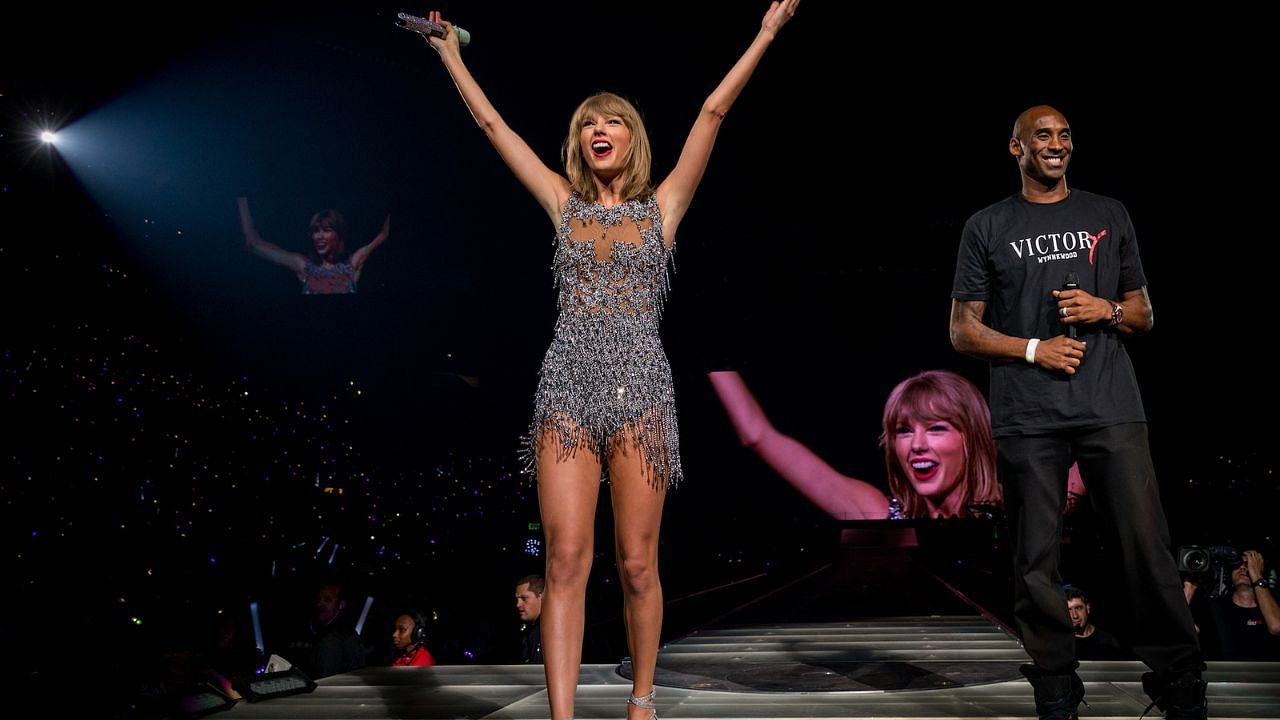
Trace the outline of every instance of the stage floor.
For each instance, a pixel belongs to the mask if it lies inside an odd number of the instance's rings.
[[[932,616],[872,619],[838,623],[724,627],[688,636],[663,648],[659,661],[658,704],[661,718],[1034,718],[1030,688],[1015,671],[1026,658],[1017,643],[981,617]],[[444,666],[432,668],[372,668],[323,679],[314,693],[237,705],[221,715],[239,720],[289,718],[308,720],[350,718],[463,718],[528,719],[549,717],[542,666]],[[1280,663],[1218,662],[1208,667],[1210,714],[1215,719],[1280,717]],[[1148,704],[1139,680],[1146,667],[1137,661],[1082,662],[1088,707],[1081,707],[1083,717],[1138,718]],[[582,668],[576,711],[577,718],[624,718],[629,682],[615,665],[587,665]],[[1155,708],[1147,717],[1161,717]]]

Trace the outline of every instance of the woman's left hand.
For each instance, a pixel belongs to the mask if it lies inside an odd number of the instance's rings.
[[[762,22],[762,30],[776,36],[777,32],[791,19],[800,0],[783,0],[780,2],[776,1],[772,3]]]

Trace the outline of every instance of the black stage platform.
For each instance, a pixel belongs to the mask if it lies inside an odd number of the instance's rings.
[[[541,666],[447,666],[432,668],[377,668],[326,678],[313,693],[249,704],[242,702],[220,716],[239,719],[444,718],[534,719],[550,717]],[[658,687],[658,702],[662,718],[1034,718],[1029,685],[1020,679],[932,689],[787,692],[735,691]],[[1212,718],[1276,718],[1280,707],[1280,663],[1211,663],[1207,673]],[[881,654],[871,664],[890,662],[919,667],[947,667],[949,672],[921,671],[918,676],[965,677],[964,666],[979,668],[986,663],[1009,664],[1006,649],[968,651],[952,648],[926,648],[918,636],[921,618],[903,618],[853,624],[871,634],[892,636],[909,627],[902,644]],[[1138,718],[1148,703],[1138,680],[1145,667],[1139,662],[1083,662],[1080,673],[1086,684],[1088,705],[1081,717]],[[578,718],[624,718],[629,682],[611,665],[583,666],[576,711]],[[727,668],[753,665],[757,657],[750,641],[733,645],[727,628],[718,649],[705,653],[706,677],[733,675]],[[835,671],[821,664],[812,666],[813,678],[825,676],[842,685],[871,678],[845,666]],[[972,618],[932,618],[942,627],[974,622]],[[687,645],[676,652],[692,664],[699,651]],[[747,635],[760,629],[740,629]]]
[[[722,628],[700,632],[665,646],[660,654],[656,681],[660,686],[740,692],[803,692],[943,689],[1021,679],[1017,667],[1028,659],[1018,643],[998,628],[979,617],[904,617],[840,623],[772,625]],[[624,664],[620,672],[629,679],[630,667]]]
[[[1031,690],[1016,668],[1029,659],[999,616],[965,592],[963,571],[948,579],[931,572],[919,560],[915,531],[898,527],[845,531],[836,562],[737,605],[662,648],[657,665],[658,704],[662,718],[1034,718]],[[374,668],[323,679],[313,693],[250,704],[242,702],[222,715],[238,718],[297,718],[303,720],[350,718],[548,718],[549,712],[542,666],[450,666],[431,668]],[[1280,717],[1280,663],[1210,663],[1206,676],[1213,719]],[[1080,672],[1088,691],[1082,717],[1139,718],[1148,704],[1139,680],[1146,667],[1136,661],[1083,662]],[[576,709],[577,718],[624,718],[630,666],[583,665]],[[994,587],[992,597],[1008,597],[994,577],[981,577],[968,588]],[[953,533],[946,538],[953,549],[964,536]]]

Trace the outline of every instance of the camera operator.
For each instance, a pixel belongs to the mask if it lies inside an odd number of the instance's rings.
[[[1209,599],[1208,608],[1222,650],[1222,660],[1280,660],[1280,609],[1265,568],[1263,556],[1255,550],[1247,550],[1242,553],[1238,562],[1230,568],[1230,592]],[[1192,601],[1192,595],[1188,593],[1188,602]]]

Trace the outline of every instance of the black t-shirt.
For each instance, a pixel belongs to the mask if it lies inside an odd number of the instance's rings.
[[[1094,632],[1086,637],[1075,636],[1076,658],[1079,660],[1107,660],[1126,659],[1128,655],[1114,635],[1100,628],[1095,627]]]
[[[339,619],[319,628],[310,626],[289,645],[285,652],[284,658],[300,668],[313,680],[358,669],[365,666],[365,651],[359,636],[352,627]]]
[[[987,301],[987,325],[1012,337],[1048,339],[1065,333],[1052,291],[1062,288],[1068,272],[1076,273],[1082,291],[1111,301],[1146,284],[1132,224],[1123,205],[1113,199],[1074,189],[1064,200],[1046,204],[1031,203],[1018,193],[975,214],[965,223],[951,296],[958,301]],[[990,398],[993,432],[996,437],[1043,434],[1061,430],[1094,428],[1146,420],[1133,368],[1119,334],[1104,326],[1078,327],[1079,339],[1087,343],[1084,360],[1075,376],[1047,371],[1023,361],[992,363]]]
[[[536,620],[522,627],[522,653],[521,662],[539,664],[543,662],[540,626],[540,622]]]
[[[1271,635],[1260,609],[1240,607],[1229,596],[1217,600],[1212,603],[1213,618],[1221,645],[1223,660],[1280,660],[1280,637]]]

